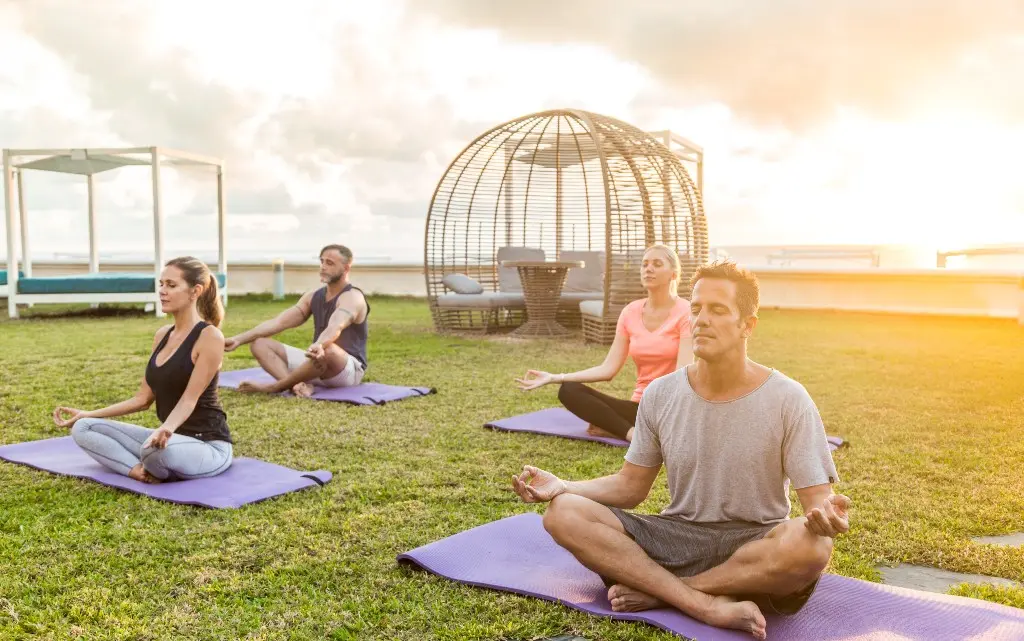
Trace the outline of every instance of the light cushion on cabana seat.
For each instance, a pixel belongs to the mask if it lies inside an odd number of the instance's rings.
[[[18,280],[18,294],[55,294],[150,293],[155,291],[156,283],[154,274],[134,273],[103,272],[99,273],[24,278]],[[225,287],[226,275],[218,273],[216,276],[220,287]]]
[[[500,264],[504,261],[545,261],[545,253],[543,249],[524,247],[505,246],[498,249],[496,257],[498,264],[499,292],[505,292],[514,293],[523,291],[517,268],[511,267],[504,267]]]
[[[604,252],[596,251],[582,251],[569,250],[560,252],[560,259],[566,261],[584,261],[584,268],[575,267],[568,270],[566,281],[563,288],[563,292],[586,292],[603,291],[604,261]]]
[[[459,273],[452,273],[444,276],[442,283],[446,288],[458,294],[474,295],[483,293],[483,288],[480,283],[465,274]]]
[[[499,292],[486,292],[479,294],[444,294],[437,297],[437,307],[448,309],[491,309],[508,308],[521,309],[525,307],[525,302],[522,294]]]
[[[597,318],[603,317],[603,300],[585,300],[579,304],[579,308],[582,315]]]
[[[569,304],[578,303],[586,301],[594,301],[601,302],[605,294],[601,291],[571,291],[567,292],[563,291],[560,296],[560,302],[563,304]]]

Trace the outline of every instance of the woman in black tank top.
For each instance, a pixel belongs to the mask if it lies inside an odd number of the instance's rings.
[[[60,406],[54,412],[54,421],[59,426],[72,428],[71,434],[77,444],[99,463],[119,473],[144,482],[200,478],[218,475],[228,469],[232,463],[233,447],[225,413],[218,400],[217,383],[223,356],[224,338],[219,329],[223,314],[216,281],[206,265],[192,256],[170,260],[161,273],[159,290],[162,311],[173,316],[175,324],[159,329],[154,338],[154,348],[139,390],[131,399],[91,412]],[[155,430],[108,419],[148,409],[155,402],[161,426]]]

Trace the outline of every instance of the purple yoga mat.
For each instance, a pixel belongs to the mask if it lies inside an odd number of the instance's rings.
[[[707,626],[671,608],[637,613],[614,613],[610,608],[605,587],[599,576],[582,566],[570,553],[556,544],[543,528],[539,514],[527,513],[486,524],[399,555],[398,561],[462,583],[545,599],[592,614],[627,621],[642,621],[684,637],[702,641],[751,640],[750,634]],[[825,574],[807,605],[796,615],[788,617],[766,616],[768,641],[918,641],[963,640],[1007,641],[1024,639],[1024,610],[968,598],[928,593]]]
[[[550,408],[487,423],[483,427],[506,431],[535,433],[556,436],[572,439],[593,441],[615,446],[626,447],[630,444],[623,439],[593,436],[586,433],[587,424],[566,409],[560,408]],[[844,444],[844,440],[838,437],[828,436],[829,448],[833,451]]]
[[[629,443],[623,439],[593,436],[586,433],[587,423],[564,408],[559,407],[545,409],[487,423],[483,426],[497,430],[517,432],[525,432],[549,435],[572,439],[593,441],[615,446],[626,447]]]
[[[8,445],[0,447],[0,459],[57,474],[91,480],[104,485],[174,503],[215,508],[233,508],[306,488],[323,486],[333,478],[329,471],[302,472],[267,462],[243,457],[235,458],[228,470],[215,477],[155,484],[146,484],[110,471],[93,460],[69,436]]]
[[[389,402],[436,393],[435,388],[396,386],[369,382],[350,387],[332,388],[316,386],[312,398],[318,400],[344,402],[359,405],[382,405]],[[260,367],[221,372],[219,376],[219,386],[235,390],[245,380],[261,383],[274,381],[272,377]],[[295,396],[290,392],[283,392],[281,396]]]

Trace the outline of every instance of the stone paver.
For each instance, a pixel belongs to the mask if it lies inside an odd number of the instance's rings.
[[[876,568],[881,572],[884,584],[938,593],[945,593],[952,587],[962,583],[969,583],[978,584],[987,583],[999,586],[1012,587],[1022,587],[1019,583],[1008,579],[975,574],[964,574],[936,568],[906,564],[901,564],[895,567],[882,567]]]
[[[1015,533],[1015,534],[996,536],[980,537],[976,537],[972,539],[975,543],[984,544],[989,544],[1016,547],[1024,546],[1024,533]]]

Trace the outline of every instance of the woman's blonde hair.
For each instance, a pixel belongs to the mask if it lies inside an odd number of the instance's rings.
[[[644,254],[645,255],[654,250],[658,250],[662,252],[671,265],[675,275],[672,279],[672,292],[678,291],[681,275],[681,262],[675,250],[664,244],[658,243],[650,246],[645,249]]]
[[[167,262],[165,266],[175,266],[182,272],[185,281],[191,288],[200,285],[204,288],[197,302],[197,310],[201,318],[215,327],[220,327],[224,316],[224,310],[219,296],[216,278],[205,263],[194,257],[186,256],[174,258]]]

